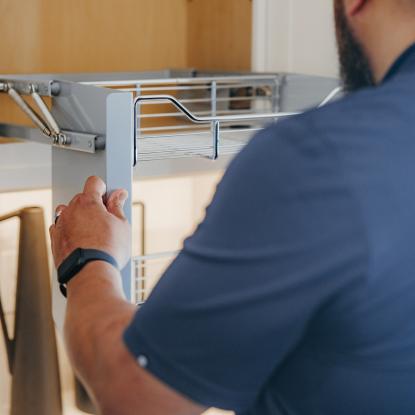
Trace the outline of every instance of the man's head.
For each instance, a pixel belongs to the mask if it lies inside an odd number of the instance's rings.
[[[341,76],[347,91],[354,91],[365,87],[372,86],[381,81],[383,77],[396,58],[411,44],[415,42],[415,0],[334,0],[334,7]]]

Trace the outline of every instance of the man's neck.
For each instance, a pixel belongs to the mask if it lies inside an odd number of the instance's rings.
[[[375,77],[376,83],[380,83],[394,63],[405,50],[415,43],[415,19],[411,17],[411,22],[399,20],[395,22],[389,21],[389,27],[386,26],[385,22],[373,22],[372,29],[366,38],[364,45],[369,57],[370,63]]]
[[[402,42],[398,45],[390,45],[387,49],[385,46],[385,53],[380,56],[373,58],[372,64],[374,69],[374,72],[376,83],[380,83],[384,78],[392,66],[402,53],[407,49],[413,44],[415,43],[415,36],[414,38],[405,42]]]

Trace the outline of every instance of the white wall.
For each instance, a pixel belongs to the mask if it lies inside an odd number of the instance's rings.
[[[332,0],[254,0],[254,25],[253,48],[253,69],[257,71],[283,71],[326,76],[338,76],[338,69],[333,18]]]

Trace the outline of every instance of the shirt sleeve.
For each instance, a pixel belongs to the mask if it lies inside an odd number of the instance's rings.
[[[193,235],[185,242],[183,250],[162,278],[147,301],[137,313],[123,337],[129,350],[148,371],[180,393],[201,404],[244,412],[252,406],[264,386],[306,334],[310,322],[329,299],[361,275],[364,249],[356,207],[331,151],[303,116],[279,123],[260,133],[232,163],[219,186],[204,220]]]

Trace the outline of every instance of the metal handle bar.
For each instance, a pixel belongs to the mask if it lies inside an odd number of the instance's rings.
[[[198,124],[208,124],[214,122],[227,122],[248,121],[264,119],[279,118],[296,115],[300,112],[290,112],[268,113],[241,115],[219,116],[200,117],[195,115],[190,110],[174,97],[169,95],[150,95],[148,96],[139,96],[135,98],[135,108],[137,108],[137,104],[144,101],[152,101],[169,102],[173,105],[187,117],[191,121]]]
[[[99,81],[84,81],[79,83],[86,85],[103,86],[119,87],[133,85],[142,85],[140,86],[148,85],[171,84],[176,84],[180,85],[185,84],[205,84],[213,81],[218,82],[235,82],[243,80],[243,81],[274,82],[280,79],[274,75],[240,75],[238,76],[226,76],[204,77],[182,78],[143,79],[139,80],[135,79],[127,80]]]
[[[220,127],[220,122],[228,122],[249,121],[271,119],[277,119],[301,114],[298,112],[287,112],[233,115],[225,116],[211,116],[203,117],[197,116],[192,112],[178,100],[174,97],[169,95],[150,95],[146,96],[139,96],[135,98],[134,103],[134,161],[133,165],[135,166],[138,158],[137,149],[137,125],[138,107],[141,102],[169,102],[185,115],[187,119],[197,124],[212,124],[213,148],[212,159],[216,159],[218,156],[218,151]],[[328,94],[318,106],[321,107],[327,104],[331,101],[342,91],[342,87],[337,87]]]

